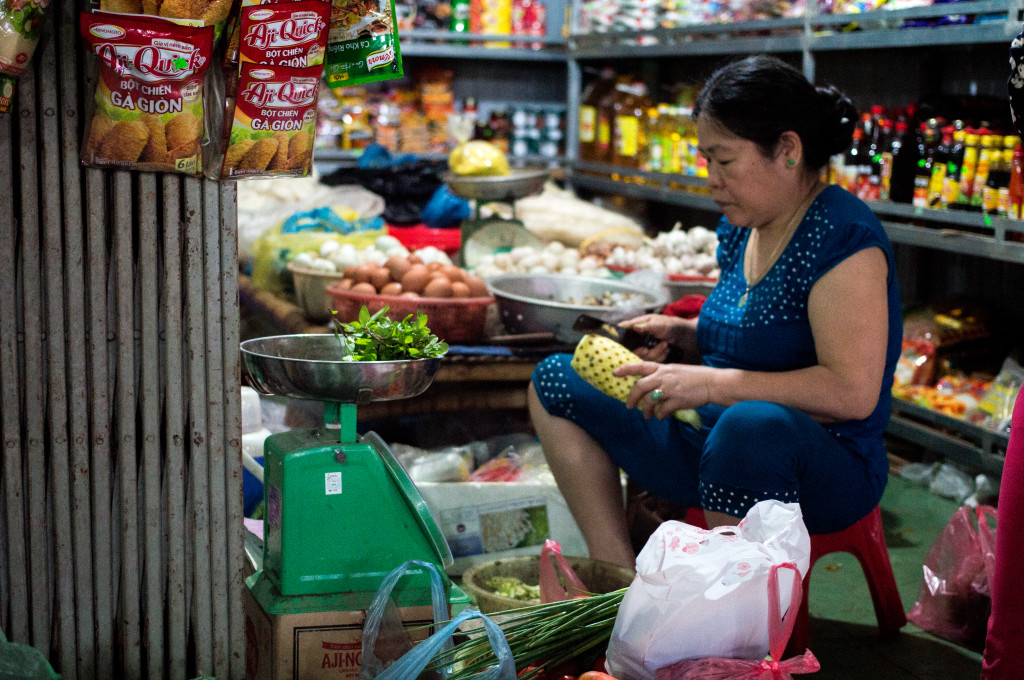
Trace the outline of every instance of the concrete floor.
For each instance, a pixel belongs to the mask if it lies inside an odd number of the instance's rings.
[[[837,552],[820,559],[812,571],[810,599],[810,647],[821,663],[821,672],[803,677],[827,680],[978,680],[981,667],[981,650],[970,650],[935,637],[909,623],[894,639],[882,639],[877,632],[877,624],[865,578],[859,564],[853,556]],[[883,521],[887,544],[905,611],[909,611],[916,601],[921,582],[924,557],[957,507],[955,503],[937,496],[896,476],[891,477],[882,501]]]

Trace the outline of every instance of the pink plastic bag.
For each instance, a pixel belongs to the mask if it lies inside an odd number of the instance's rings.
[[[925,630],[959,644],[976,645],[984,642],[991,605],[990,584],[995,556],[995,530],[989,525],[989,518],[995,521],[997,512],[993,507],[984,505],[976,508],[961,507],[954,514],[925,557],[923,568],[923,580],[916,603],[907,614],[907,620]]]
[[[772,566],[768,580],[769,619],[768,623],[770,656],[760,661],[716,657],[683,660],[657,671],[656,680],[792,680],[792,674],[807,674],[820,670],[820,664],[810,650],[805,650],[804,655],[777,662],[782,655],[792,633],[799,610],[802,597],[802,582],[799,571],[793,562]],[[795,572],[792,588],[791,603],[785,617],[781,616],[780,591],[778,573],[779,569],[789,569]]]
[[[541,602],[546,603],[567,600],[577,596],[590,594],[589,590],[577,576],[571,566],[561,552],[560,544],[556,541],[547,538],[542,549],[539,570],[539,583]],[[562,581],[558,578],[561,571]]]

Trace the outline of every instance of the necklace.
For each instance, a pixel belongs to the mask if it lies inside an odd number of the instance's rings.
[[[745,306],[748,296],[752,289],[768,272],[785,245],[789,240],[801,221],[803,216],[810,204],[821,190],[821,183],[817,182],[806,199],[798,206],[770,256],[767,258],[768,265],[760,276],[755,277],[747,273],[746,257],[743,264],[743,272],[747,283],[745,290],[739,298],[736,306],[740,308]]]

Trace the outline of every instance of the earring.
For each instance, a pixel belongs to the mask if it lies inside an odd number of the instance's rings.
[[[787,162],[789,166],[793,166],[796,164],[796,160],[792,158],[788,158]]]

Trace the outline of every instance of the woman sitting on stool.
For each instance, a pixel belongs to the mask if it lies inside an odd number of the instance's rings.
[[[551,468],[588,545],[589,556],[631,567],[635,565],[619,478],[620,468],[651,494],[683,507],[702,506],[710,526],[736,524],[759,499],[799,502],[810,533],[834,532],[852,525],[877,506],[887,481],[888,463],[882,436],[889,417],[892,378],[902,339],[899,293],[891,245],[877,218],[865,204],[838,186],[827,186],[819,178],[830,157],[848,148],[857,115],[850,101],[834,89],[812,86],[798,70],[773,57],[755,56],[728,65],[713,74],[694,105],[700,151],[707,160],[707,184],[723,215],[718,227],[720,278],[695,321],[650,314],[622,323],[662,341],[641,354],[645,361],[616,369],[616,376],[640,376],[625,405],[588,385],[569,367],[569,355],[553,355],[537,366],[529,394],[530,413]],[[700,365],[662,363],[669,343],[700,352]],[[697,408],[704,424],[700,431],[669,416],[676,409]]]

